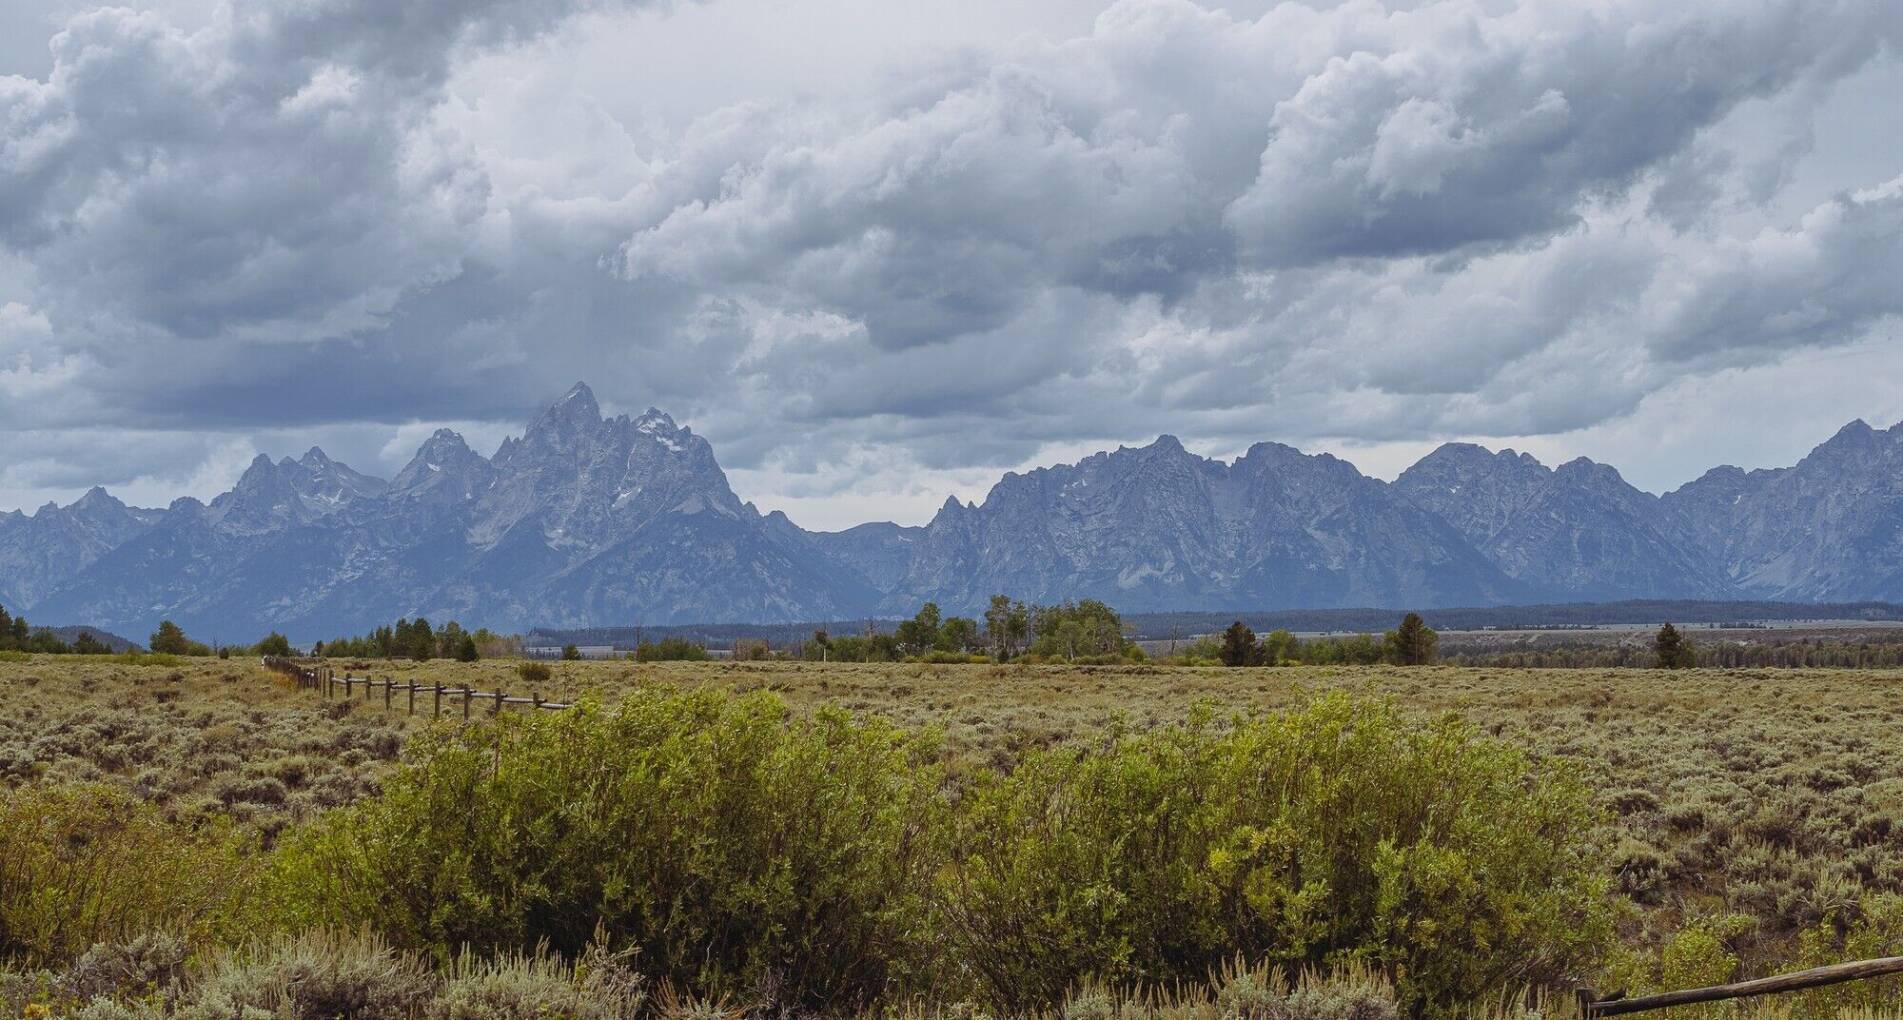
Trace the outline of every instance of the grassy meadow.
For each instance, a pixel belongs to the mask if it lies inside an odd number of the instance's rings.
[[[519,737],[461,735],[461,704],[448,698],[441,726],[381,701],[326,701],[247,661],[14,657],[0,666],[1,851],[67,868],[113,833],[151,827],[149,846],[129,839],[87,900],[95,925],[63,932],[28,888],[36,873],[0,862],[0,939],[17,957],[0,989],[0,1009],[79,1008],[87,953],[157,954],[161,963],[114,963],[133,977],[92,990],[133,1015],[216,1015],[213,992],[311,956],[313,938],[371,974],[412,974],[416,985],[392,1015],[456,1015],[456,997],[571,1002],[554,1016],[742,1012],[761,1000],[784,1012],[978,1012],[1198,1016],[1445,1015],[1478,1002],[1576,982],[1637,993],[1903,951],[1903,671],[1400,668],[561,662],[546,682],[524,683],[512,662],[332,662],[342,672],[600,704],[602,727]],[[1356,728],[1394,730],[1364,756],[1394,755],[1424,786],[1474,776],[1462,798],[1504,798],[1454,810],[1432,799],[1392,809],[1394,822],[1459,829],[1469,815],[1525,828],[1528,845],[1560,832],[1589,870],[1566,895],[1596,900],[1575,917],[1566,897],[1506,910],[1492,940],[1561,939],[1602,924],[1605,936],[1536,967],[1446,971],[1461,1004],[1422,985],[1453,950],[1393,962],[1289,903],[1342,901],[1347,879],[1267,892],[1240,880],[1203,915],[1173,917],[1166,926],[1207,932],[1196,946],[1152,944],[1022,875],[1032,864],[1085,885],[1101,847],[1081,842],[1066,859],[1047,829],[1025,828],[1024,811],[1087,793],[1134,812],[1174,784],[1217,791],[1234,762],[1299,748],[1285,783],[1337,797],[1332,776],[1391,789],[1411,776],[1332,753]],[[528,923],[456,890],[466,929],[445,921],[444,898],[408,910],[368,897],[355,914],[334,909],[373,864],[381,889],[439,880],[436,862],[404,862],[405,847],[474,838],[444,798],[484,796],[520,807],[491,821],[502,829],[601,778],[590,761],[657,778],[640,796],[689,798],[758,760],[777,763],[759,788],[702,806],[738,818],[643,851],[659,861],[679,846],[790,847],[853,881],[816,914],[794,901],[816,894],[796,875],[781,899],[680,902],[626,874],[614,878],[625,938],[591,939],[592,919]],[[1223,874],[1238,849],[1213,837],[1156,866],[1157,890],[1118,889],[1127,916],[1196,895],[1182,869]],[[1287,839],[1288,870],[1328,852],[1294,830],[1334,825],[1326,813],[1258,817],[1239,804],[1222,817],[1265,861]],[[200,870],[207,880],[148,910],[181,949],[137,950],[139,910],[113,905],[159,894],[109,876],[142,867]],[[729,965],[671,958],[680,947],[650,934],[694,916],[765,916],[767,901],[787,909],[784,925],[743,935],[709,921],[695,946],[734,943]],[[1564,866],[1477,831],[1460,836],[1470,888]],[[1035,901],[1038,924],[1062,904],[1062,963],[1032,972],[985,956],[985,946],[1032,936],[1013,910]],[[1891,980],[1755,1005],[1761,1015],[1821,1016],[1895,1005],[1903,991]],[[694,775],[621,754],[636,741],[691,759],[703,732],[754,752]],[[852,813],[850,831],[891,841],[849,857],[846,829],[777,828],[774,798]],[[533,844],[544,857],[592,837],[580,829],[472,850],[469,875]],[[1449,935],[1393,926],[1394,909],[1434,918],[1435,904],[1396,907],[1370,892],[1370,931],[1424,945]],[[599,795],[627,832],[691,824],[652,816],[619,793]],[[958,895],[914,905],[864,891],[938,881],[951,874]],[[822,934],[796,965],[743,947],[791,939],[801,929]],[[1306,919],[1303,935],[1240,925],[1237,912]],[[1300,725],[1235,732],[1233,718],[1295,712]],[[678,861],[684,885],[744,862]],[[893,948],[922,929],[944,934],[917,960]],[[1288,938],[1336,947],[1324,955],[1276,957]],[[1225,944],[1249,959],[1195,971]],[[878,924],[839,921],[839,902],[860,905]],[[510,770],[564,780],[506,789]],[[163,855],[196,851],[227,863],[201,868]],[[920,855],[916,872],[886,861],[893,846]],[[254,995],[267,1013],[291,1001],[281,989]],[[73,828],[51,851],[33,842],[59,825]],[[489,951],[487,957],[446,959],[450,944]],[[833,785],[785,786],[803,768]],[[598,741],[591,759],[564,758],[579,741]],[[832,960],[840,945],[864,945],[863,958]],[[1736,1015],[1737,1008],[1702,1007],[1677,1016]],[[478,702],[471,732],[494,734]],[[1571,815],[1563,794],[1577,786],[1584,805]],[[583,987],[628,972],[609,993]],[[1428,739],[1450,715],[1465,728]],[[405,746],[429,766],[404,772]]]

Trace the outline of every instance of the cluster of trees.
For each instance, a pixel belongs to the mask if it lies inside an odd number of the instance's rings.
[[[0,651],[58,654],[107,654],[112,650],[89,632],[83,631],[70,644],[48,628],[31,628],[24,616],[12,617],[4,607],[0,607]]]
[[[799,648],[799,657],[813,661],[900,661],[910,658],[962,661],[981,656],[1000,663],[1023,657],[1066,662],[1116,660],[1143,657],[1140,648],[1126,637],[1121,616],[1107,604],[1092,599],[1047,606],[1030,606],[1004,595],[993,596],[982,621],[963,616],[944,616],[938,604],[927,601],[913,618],[901,621],[891,634],[870,631],[862,636],[838,636],[819,629]]]
[[[400,619],[393,625],[383,626],[366,635],[342,638],[316,644],[312,649],[315,656],[426,660],[441,658],[468,662],[519,651],[519,639],[495,634],[486,628],[468,632],[457,622],[452,620],[435,629],[426,618],[420,617],[414,620]]]
[[[1368,664],[1426,665],[1435,662],[1438,654],[1438,634],[1416,613],[1407,613],[1396,629],[1390,630],[1378,641],[1369,635],[1313,638],[1303,642],[1287,630],[1274,630],[1261,639],[1240,619],[1231,624],[1215,647],[1195,646],[1184,656],[1188,659],[1214,658],[1229,666],[1259,666]]]
[[[188,656],[210,656],[215,654],[212,646],[190,639],[177,624],[169,620],[163,620],[148,640],[148,648],[152,653]]]
[[[1243,621],[1236,620],[1222,634],[1219,642],[1207,641],[1191,647],[1183,656],[1187,662],[1214,659],[1227,666],[1430,664],[1439,660],[1439,635],[1416,613],[1407,613],[1398,626],[1378,640],[1368,634],[1300,640],[1287,630],[1275,630],[1260,639]],[[1548,652],[1518,652],[1492,656],[1460,656],[1450,660],[1460,664],[1525,665],[1646,665],[1634,648],[1597,648],[1591,662],[1501,661],[1507,659],[1552,658]],[[1691,668],[1698,664],[1698,654],[1691,642],[1670,623],[1664,624],[1654,638],[1650,664],[1663,669]]]
[[[709,657],[704,646],[680,637],[668,637],[655,641],[640,641],[633,656],[637,662],[667,661],[703,661]]]
[[[13,616],[0,606],[0,651],[18,651],[47,654],[105,655],[114,653],[112,647],[87,630],[81,630],[70,643],[48,628],[30,628],[24,617]],[[290,655],[294,652],[285,636],[274,632],[255,645],[214,647],[189,637],[179,625],[170,620],[163,620],[148,639],[147,651],[160,655],[227,658],[235,651],[245,655]]]

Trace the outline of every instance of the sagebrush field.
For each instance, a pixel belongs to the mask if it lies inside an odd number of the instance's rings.
[[[1543,670],[1442,667],[1289,668],[561,662],[534,694],[602,705],[603,732],[536,723],[557,744],[469,742],[456,698],[439,726],[381,700],[326,700],[248,662],[188,659],[166,664],[39,657],[0,662],[0,785],[13,790],[1,850],[22,854],[33,819],[99,817],[76,799],[124,794],[109,807],[231,865],[199,867],[217,887],[179,890],[184,926],[168,924],[187,946],[237,945],[260,928],[256,904],[210,906],[222,887],[257,887],[280,939],[367,925],[392,947],[351,942],[357,953],[431,953],[441,939],[496,952],[532,951],[538,937],[571,959],[591,942],[585,917],[479,939],[491,915],[471,908],[459,930],[442,902],[337,910],[309,894],[319,874],[344,890],[353,873],[336,862],[372,858],[393,889],[436,867],[420,859],[396,873],[407,840],[455,841],[451,817],[425,826],[414,804],[440,804],[459,755],[493,763],[449,789],[549,809],[569,792],[506,788],[507,761],[527,775],[588,776],[548,755],[586,737],[627,773],[659,767],[613,750],[615,732],[690,746],[701,731],[757,742],[762,758],[828,778],[829,785],[793,788],[821,813],[864,797],[863,829],[908,846],[941,827],[956,836],[928,871],[957,876],[959,894],[915,915],[968,961],[951,974],[894,951],[877,972],[800,957],[803,974],[737,947],[724,969],[667,956],[683,947],[651,935],[656,910],[685,908],[625,874],[615,880],[640,951],[628,967],[670,979],[669,995],[743,1008],[763,980],[800,1010],[896,1008],[878,989],[898,986],[933,1011],[967,999],[1001,1011],[1133,1009],[1118,993],[1079,991],[1078,977],[1157,979],[1182,975],[1140,959],[1203,961],[1228,941],[1258,962],[1380,963],[1365,954],[1275,957],[1276,939],[1337,937],[1244,929],[1222,920],[1257,896],[1170,923],[1204,930],[1194,945],[1152,945],[1099,918],[1075,918],[1038,937],[1066,942],[1062,966],[1023,968],[983,952],[1023,934],[1010,910],[1034,887],[989,870],[1000,856],[1073,872],[1107,851],[1083,844],[1076,860],[1026,856],[1021,812],[1064,789],[1117,791],[1105,804],[1136,805],[1144,783],[1210,784],[1251,739],[1286,748],[1310,768],[1351,781],[1365,763],[1333,759],[1315,735],[1391,717],[1394,735],[1380,755],[1417,756],[1423,779],[1444,759],[1470,762],[1446,775],[1474,775],[1454,815],[1432,800],[1389,808],[1396,825],[1493,813],[1571,840],[1594,880],[1549,903],[1505,909],[1496,939],[1580,940],[1543,966],[1530,942],[1520,972],[1466,969],[1425,984],[1449,956],[1420,957],[1387,995],[1403,1009],[1444,1011],[1482,985],[1582,982],[1634,991],[1684,986],[1903,950],[1903,672],[1804,670]],[[19,965],[41,969],[37,994],[16,974],[12,1002],[55,995],[59,972],[101,935],[134,937],[138,910],[111,908],[141,883],[94,893],[95,927],[50,925],[0,862],[0,932]],[[512,662],[334,662],[339,671],[530,694]],[[1473,836],[1461,852],[1482,863],[1463,882],[1507,882],[1506,868],[1567,883],[1566,863]],[[1277,837],[1275,825],[1324,829],[1331,821],[1285,810],[1263,822],[1244,804],[1222,824],[1259,835],[1245,853],[1303,855],[1301,831]],[[799,878],[767,899],[788,911],[780,933],[740,933],[706,919],[738,905],[696,901],[705,940],[774,939],[813,924]],[[1759,1007],[1822,1017],[1844,1006],[1893,1006],[1899,987],[1879,981]],[[866,909],[878,924],[840,921],[828,947],[861,940],[870,958],[896,944],[900,906],[883,899]],[[933,878],[825,856],[860,883],[839,902],[861,903],[866,889]],[[1219,878],[1238,849],[1218,840],[1167,852]],[[1288,898],[1347,896],[1340,878],[1279,890],[1275,917],[1307,917]],[[1222,737],[1235,716],[1296,711],[1299,725]],[[756,821],[693,830],[740,849],[772,825]],[[515,963],[559,986],[581,980],[556,961]],[[426,780],[396,764],[407,743],[433,762]],[[1387,986],[1396,973],[1345,973],[1342,987]],[[881,800],[900,779],[925,784],[891,806]],[[1530,801],[1512,792],[1522,768],[1542,786]],[[838,841],[798,829],[771,846]],[[1406,782],[1370,763],[1367,784]],[[1451,715],[1469,726],[1431,738]],[[477,702],[470,718],[480,725],[493,711]],[[964,846],[996,848],[978,863]],[[1418,926],[1392,939],[1430,939]],[[717,797],[705,811],[739,810]]]

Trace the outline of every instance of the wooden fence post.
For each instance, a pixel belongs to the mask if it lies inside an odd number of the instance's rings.
[[[440,718],[442,700],[444,689],[442,683],[437,683],[434,688],[434,706],[433,717]]]
[[[388,712],[392,706],[393,688],[393,680],[386,676],[384,680],[385,691],[384,704],[385,711]]]
[[[463,699],[462,710],[462,715],[465,720],[469,719],[472,696],[472,690],[467,683],[462,686]]]
[[[408,715],[415,716],[416,684],[413,680],[407,685],[408,695]]]
[[[532,692],[533,710],[538,713],[542,709],[543,699],[539,692]]]
[[[505,693],[502,689],[498,688],[494,695],[494,713],[497,717],[502,713],[504,706]]]

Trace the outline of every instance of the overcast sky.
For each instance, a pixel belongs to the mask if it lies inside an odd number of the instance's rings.
[[[362,470],[392,475],[436,426],[456,427],[484,452],[580,379],[614,412],[659,406],[709,437],[742,497],[826,529],[877,518],[922,523],[948,494],[979,500],[999,473],[1175,433],[1194,451],[1227,457],[1264,438],[1339,454],[1383,478],[1451,438],[1611,463],[1649,491],[1672,489],[1714,464],[1785,465],[1856,416],[1883,427],[1903,418],[1903,5],[1882,0],[1194,3],[1189,0],[709,0],[703,4],[574,0],[160,0],[108,8],[71,0],[5,0],[0,28],[0,510],[72,499],[95,482],[143,505],[221,492],[257,452],[296,455],[315,443]]]

